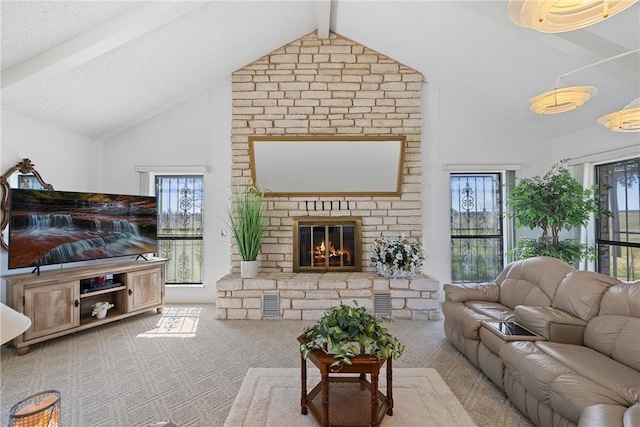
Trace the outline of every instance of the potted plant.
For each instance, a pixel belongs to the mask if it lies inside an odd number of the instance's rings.
[[[559,240],[560,231],[587,225],[591,213],[597,218],[610,215],[610,211],[600,206],[600,195],[597,184],[586,189],[572,176],[566,167],[567,159],[563,159],[560,163],[554,164],[545,175],[521,179],[514,189],[508,201],[517,227],[541,228],[541,236],[536,239],[521,237],[512,252],[518,260],[537,256],[551,256],[561,259],[571,265],[575,265],[584,257],[593,260],[596,255],[595,247],[584,244],[574,239]]]
[[[354,306],[342,304],[327,311],[313,326],[304,328],[303,336],[310,341],[301,345],[300,350],[303,357],[307,358],[311,351],[321,349],[334,356],[335,361],[331,364],[332,368],[340,369],[343,364],[352,365],[351,358],[361,355],[370,355],[380,360],[391,358],[396,359],[401,356],[404,350],[404,345],[394,336],[389,333],[388,329],[381,325],[385,322],[391,322],[390,318],[369,313],[354,300]]]
[[[376,267],[378,273],[384,277],[401,278],[407,278],[415,275],[417,271],[421,271],[423,263],[427,256],[426,250],[420,239],[412,241],[406,239],[402,233],[400,236],[387,237],[375,240],[371,247],[372,251],[371,261]]]
[[[234,195],[229,212],[229,216],[232,234],[241,257],[241,278],[252,278],[257,276],[258,272],[258,264],[257,259],[260,249],[264,232],[267,226],[267,222],[264,213],[262,204],[264,193],[256,186],[236,186]]]
[[[100,301],[92,305],[93,308],[92,315],[99,319],[105,318],[108,310],[114,307],[114,304],[107,302]]]

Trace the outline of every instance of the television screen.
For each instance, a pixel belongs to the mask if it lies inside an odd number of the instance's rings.
[[[11,189],[9,196],[9,255],[8,268],[12,269],[125,256],[132,256],[157,252],[157,197],[40,190]]]

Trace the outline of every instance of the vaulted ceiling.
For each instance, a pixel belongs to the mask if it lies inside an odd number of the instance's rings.
[[[341,0],[287,1],[24,1],[2,0],[2,109],[98,139],[104,140],[229,79],[232,72],[285,44],[318,29],[320,36],[329,29],[422,72],[426,83],[461,102],[469,102],[553,139],[595,125],[598,117],[621,108],[640,96],[640,57],[637,52],[593,66],[589,65],[640,48],[640,3],[600,23],[579,30],[551,35],[517,26],[508,19],[507,1],[370,1]],[[574,71],[567,79],[573,83],[597,86],[598,94],[581,108],[561,115],[539,116],[528,110],[528,99],[550,88],[558,75]]]

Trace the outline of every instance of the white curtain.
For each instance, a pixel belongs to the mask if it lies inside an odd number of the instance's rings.
[[[586,188],[592,186],[594,182],[594,164],[591,162],[585,162],[583,163],[574,165],[573,168],[574,177]],[[593,214],[590,214],[588,223],[586,226],[582,226],[576,229],[576,237],[582,244],[595,245],[595,218]],[[584,270],[595,271],[595,261],[590,261],[585,257],[580,262],[577,269]]]

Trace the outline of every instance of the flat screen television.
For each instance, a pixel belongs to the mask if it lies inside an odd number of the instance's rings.
[[[10,189],[9,202],[8,268],[13,269],[109,258],[149,254],[157,252],[157,197],[144,196],[39,190]]]

